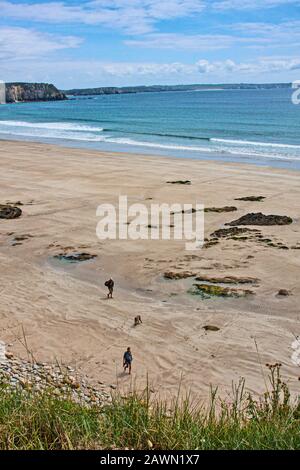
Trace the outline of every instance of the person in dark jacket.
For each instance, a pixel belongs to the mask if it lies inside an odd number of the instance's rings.
[[[108,291],[107,298],[113,298],[114,282],[112,278],[109,279],[109,280],[105,282],[105,286],[107,287],[109,292]]]
[[[131,366],[132,360],[133,360],[131,351],[130,347],[128,347],[123,356],[123,361],[124,373],[128,368],[128,373],[131,374]]]

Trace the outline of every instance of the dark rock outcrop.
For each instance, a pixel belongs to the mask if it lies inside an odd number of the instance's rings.
[[[202,328],[206,331],[211,331],[215,332],[220,330],[221,329],[213,325],[206,325]]]
[[[228,276],[220,277],[202,276],[198,276],[194,279],[197,281],[204,282],[208,282],[214,284],[219,284],[217,283],[226,284],[257,284],[259,281],[259,279],[250,277],[244,277]]]
[[[208,207],[204,209],[204,212],[208,213],[209,212],[221,213],[226,212],[230,212],[237,211],[237,208],[234,206],[226,206],[224,207],[219,207],[221,208],[215,207]]]
[[[205,242],[203,246],[204,249],[207,249],[218,244],[220,242],[216,239],[212,240],[205,241]]]
[[[23,102],[42,101],[49,101],[66,100],[67,98],[65,94],[57,89],[53,84],[43,83],[6,83],[6,102],[9,103]]]
[[[185,279],[191,277],[193,277],[197,274],[187,271],[189,272],[183,271],[185,272],[176,272],[170,271],[164,273],[164,278],[170,280],[174,280]]]
[[[239,289],[224,287],[218,285],[198,284],[193,284],[194,289],[189,291],[194,295],[199,295],[204,298],[217,297],[237,297],[235,298],[244,297],[255,294],[250,290]]]
[[[211,212],[216,213],[230,212],[237,211],[237,208],[234,206],[225,206],[223,207],[210,207],[204,208],[204,212],[207,213]],[[199,209],[191,208],[192,209],[183,210],[179,212],[171,212],[171,216],[172,215],[180,213],[186,214],[184,213],[194,213],[198,211],[200,211],[203,209]],[[187,184],[185,183],[180,183],[183,184]]]
[[[30,234],[25,234],[23,235],[19,235],[14,238],[14,242],[18,242],[28,240],[28,239],[34,237]]]
[[[54,256],[54,258],[70,262],[78,262],[87,261],[93,259],[97,257],[97,255],[83,252],[84,253],[76,253],[70,254],[62,253]]]
[[[9,201],[6,201],[7,206],[8,205],[17,206],[23,206],[24,204],[20,201],[13,202]]]
[[[246,196],[248,197],[235,198],[235,200],[240,201],[259,202],[260,202],[264,200],[266,198],[263,196]]]
[[[286,289],[281,289],[279,290],[277,295],[280,296],[288,296],[290,295],[290,291],[289,291]]]
[[[224,225],[234,226],[247,225],[266,226],[277,225],[288,225],[292,223],[293,219],[287,216],[275,215],[265,215],[262,213],[250,213],[243,216],[236,220]]]
[[[168,184],[175,184],[186,185],[190,185],[191,183],[191,181],[189,180],[177,180],[175,181],[167,181]]]
[[[217,230],[211,234],[211,237],[221,238],[234,237],[242,235],[251,233],[252,232],[258,232],[258,230],[245,228],[233,227],[232,228],[228,228],[220,229]]]
[[[22,211],[19,207],[7,205],[0,205],[0,219],[14,219],[19,217],[22,215]]]

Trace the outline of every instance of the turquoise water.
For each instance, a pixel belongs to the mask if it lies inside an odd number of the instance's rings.
[[[94,97],[80,97],[61,102],[27,103],[0,106],[0,138],[21,139],[48,142],[79,147],[86,147],[110,151],[121,151],[175,156],[183,158],[192,158],[233,161],[300,169],[300,105],[293,105],[291,99],[292,89],[272,89],[270,90],[232,90],[130,94],[126,95],[106,95]]]

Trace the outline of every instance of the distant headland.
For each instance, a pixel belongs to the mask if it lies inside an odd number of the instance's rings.
[[[6,102],[9,103],[68,100],[68,96],[83,96],[100,95],[123,94],[162,92],[203,91],[249,89],[258,89],[291,88],[292,84],[288,83],[254,84],[249,83],[229,84],[201,84],[179,85],[160,85],[142,86],[112,87],[80,88],[65,90],[60,90],[52,84],[44,83],[11,82],[6,84]]]
[[[159,92],[192,91],[219,90],[250,89],[262,89],[285,88],[290,88],[292,83],[281,83],[261,84],[241,83],[239,84],[201,84],[179,85],[163,85],[141,86],[117,87],[101,87],[93,88],[64,90],[63,93],[67,95],[78,96],[98,95],[115,94],[144,93],[147,92]]]

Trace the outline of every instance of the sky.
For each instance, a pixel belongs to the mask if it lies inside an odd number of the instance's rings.
[[[63,89],[103,86],[117,86],[163,84],[264,82],[288,82],[300,79],[300,0],[88,0],[84,1],[60,0],[56,1],[34,0],[0,0],[0,81],[50,82]]]

